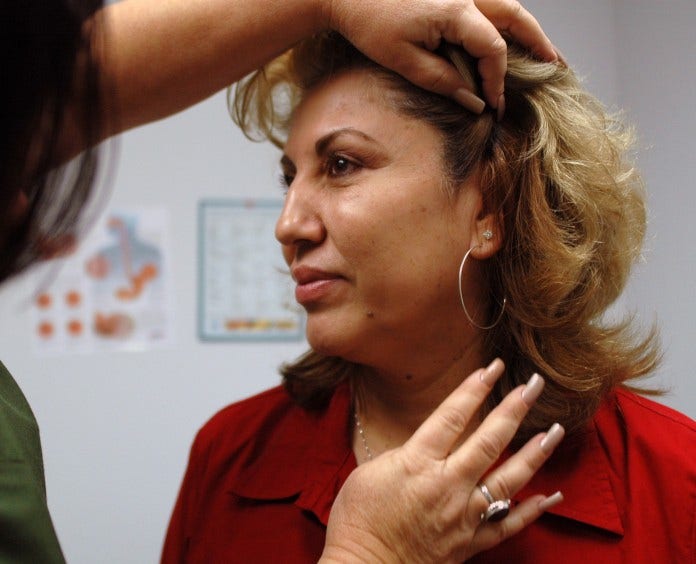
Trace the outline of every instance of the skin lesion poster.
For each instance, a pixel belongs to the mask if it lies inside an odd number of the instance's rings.
[[[302,340],[304,330],[303,315],[293,296],[293,284],[274,233],[275,224],[282,207],[281,201],[247,199],[243,200],[204,200],[199,203],[199,335],[202,340],[216,341],[283,340]]]
[[[143,350],[162,347],[172,342],[173,315],[172,282],[169,272],[168,217],[164,209],[131,209],[127,210],[112,210],[104,216],[80,245],[58,260],[49,284],[40,290],[34,300],[34,339],[39,352],[55,353],[90,352],[101,350]]]

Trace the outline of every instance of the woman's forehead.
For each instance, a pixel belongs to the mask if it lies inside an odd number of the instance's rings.
[[[328,130],[354,128],[373,130],[388,126],[411,127],[415,119],[398,110],[396,98],[399,95],[395,88],[375,72],[365,69],[353,69],[334,75],[306,92],[292,113],[288,130],[288,140],[300,129],[305,130],[310,127],[318,132],[323,130],[322,135]]]
[[[344,70],[332,75],[305,91],[293,112],[293,116],[314,99],[327,97],[334,99],[335,105],[344,104],[351,102],[369,106],[373,105],[392,110],[396,110],[395,100],[399,94],[394,85],[389,83],[382,74],[373,69],[357,68]]]

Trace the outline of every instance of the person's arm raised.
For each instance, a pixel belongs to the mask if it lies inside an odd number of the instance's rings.
[[[339,31],[367,55],[421,86],[455,98],[472,110],[481,111],[482,105],[465,92],[467,85],[451,64],[430,52],[443,41],[461,45],[471,54],[480,59],[479,70],[483,80],[483,92],[490,106],[497,107],[506,68],[505,44],[497,28],[510,34],[544,59],[554,60],[556,55],[552,45],[532,16],[512,0],[422,0],[411,2],[393,0],[124,0],[102,10],[104,32],[100,60],[101,71],[113,87],[112,114],[118,117],[107,125],[106,136],[173,114],[211,95],[277,56],[302,38],[328,28]]]
[[[125,0],[105,8],[99,16],[104,31],[101,43],[100,69],[114,98],[110,109],[117,119],[109,124],[109,135],[174,114],[212,95],[283,52],[301,39],[323,28],[320,0]]]

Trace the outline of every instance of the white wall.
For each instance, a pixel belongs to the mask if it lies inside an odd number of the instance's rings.
[[[690,351],[696,332],[696,249],[695,245],[696,185],[692,168],[696,149],[696,111],[691,102],[696,91],[696,75],[693,71],[696,54],[692,39],[696,16],[696,3],[692,0],[586,0],[527,0],[524,4],[537,18],[569,62],[585,79],[589,89],[610,106],[625,111],[629,122],[634,123],[638,136],[638,164],[643,174],[649,195],[649,223],[643,262],[636,267],[632,280],[617,307],[618,311],[635,312],[645,328],[656,322],[660,326],[665,356],[656,376],[645,382],[668,390],[660,401],[696,418],[696,383],[692,377]]]
[[[618,0],[616,4],[616,19],[620,24],[616,38],[617,70],[619,97],[632,121],[636,123],[642,146],[640,162],[649,192],[650,219],[644,266],[639,267],[627,297],[647,322],[656,319],[661,326],[665,357],[658,380],[672,391],[663,401],[696,418],[696,383],[691,356],[696,335],[696,178],[694,171],[696,152],[696,109],[693,102],[696,91],[694,28],[696,21],[696,3],[692,0],[671,0],[660,2],[649,0]]]
[[[99,562],[148,563],[156,560],[194,432],[218,407],[277,383],[276,365],[302,351],[302,344],[201,344],[196,337],[196,203],[199,197],[276,194],[276,153],[269,147],[247,143],[226,116],[224,96],[219,95],[181,115],[123,136],[119,169],[113,201],[115,205],[165,205],[173,218],[174,270],[177,305],[178,345],[172,350],[134,353],[102,353],[89,356],[38,358],[29,347],[30,315],[16,309],[25,288],[10,288],[0,293],[0,338],[2,358],[25,390],[42,428],[50,506],[68,561],[80,564]],[[696,116],[692,102],[696,78],[684,69],[693,67],[694,50],[687,34],[696,28],[696,4],[691,0],[655,3],[649,0],[530,0],[526,3],[570,61],[586,77],[589,88],[610,105],[626,105],[647,149],[640,157],[651,194],[651,231],[646,258],[622,305],[637,310],[648,323],[656,316],[662,325],[667,355],[658,381],[674,389],[663,401],[696,417],[696,384],[690,380],[689,346],[693,337],[696,314],[693,285],[696,280],[693,222],[696,198],[691,170]]]

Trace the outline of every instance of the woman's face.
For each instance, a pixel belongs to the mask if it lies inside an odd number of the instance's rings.
[[[276,226],[276,234],[296,284],[296,299],[307,311],[307,337],[314,350],[374,366],[390,355],[429,350],[432,354],[461,342],[466,332],[471,332],[459,304],[457,281],[459,264],[466,250],[480,240],[480,194],[475,181],[468,181],[456,197],[447,196],[440,133],[428,123],[396,113],[388,101],[393,92],[366,70],[346,71],[311,91],[295,111],[281,164],[289,186],[283,210]]]

